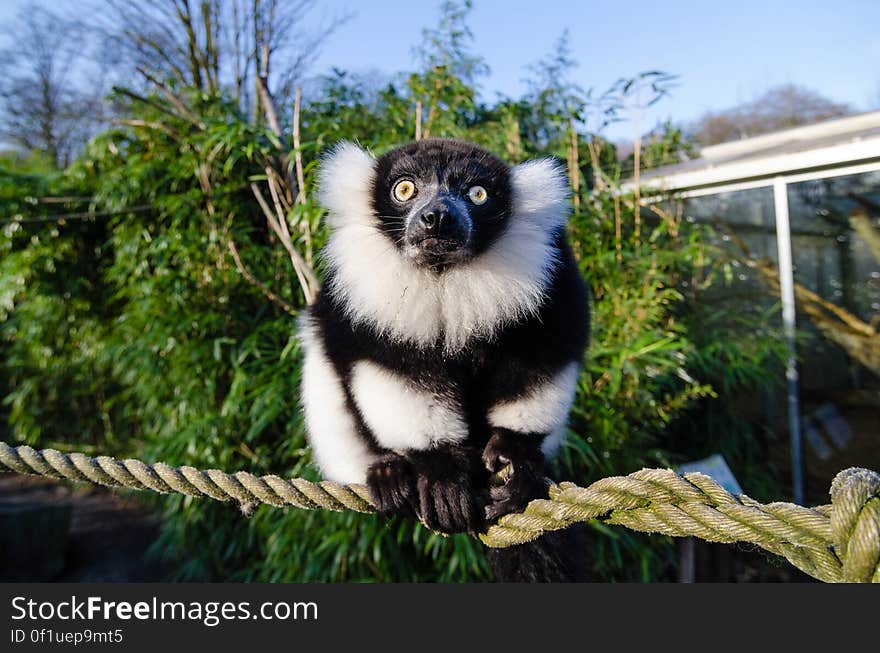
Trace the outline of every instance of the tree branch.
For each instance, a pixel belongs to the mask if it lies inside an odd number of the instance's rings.
[[[179,114],[170,108],[150,98],[141,95],[125,88],[114,86],[113,90],[118,93],[136,101],[153,107],[163,113],[183,122],[192,122],[187,118]]]
[[[257,85],[260,101],[272,132],[276,136],[277,140],[276,144],[279,149],[279,160],[284,176],[287,188],[288,202],[293,204],[293,196],[292,191],[294,184],[290,170],[289,158],[283,150],[283,135],[275,106],[267,87],[267,82],[266,77],[262,75],[257,75]]]

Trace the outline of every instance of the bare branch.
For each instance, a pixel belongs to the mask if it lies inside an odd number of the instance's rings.
[[[196,117],[196,116],[184,102],[183,100],[173,93],[169,87],[158,79],[144,68],[139,66],[136,70],[158,88],[170,103],[184,116],[194,125],[203,130],[205,129],[205,124]]]
[[[144,128],[151,129],[163,132],[173,139],[179,141],[180,139],[180,135],[170,127],[163,123],[148,121],[137,119],[115,119],[110,122],[114,124],[138,128]]]
[[[620,202],[619,196],[615,193],[613,196],[613,201],[615,221],[615,239],[616,259],[618,263],[622,263],[622,224]]]
[[[274,102],[272,99],[266,84],[266,77],[261,75],[257,77],[257,87],[262,107],[269,123],[270,128],[279,141],[276,144],[279,149],[279,159],[286,183],[285,194],[287,195],[288,203],[293,203],[293,195],[292,190],[294,185],[290,170],[290,164],[288,155],[283,150],[283,135]],[[266,61],[264,58],[264,66]]]
[[[290,241],[290,235],[286,217],[286,212],[281,204],[281,199],[276,180],[276,176],[273,170],[267,166],[265,170],[267,175],[267,179],[271,197],[272,197],[277,216],[278,223],[280,228],[283,233],[282,237]]]
[[[295,316],[297,312],[293,306],[275,293],[259,280],[249,271],[245,267],[242,262],[234,241],[230,238],[227,245],[235,263],[236,267],[243,277],[250,283],[259,289],[267,298],[288,313]]]
[[[201,71],[204,66],[204,60],[196,36],[192,21],[192,17],[189,5],[189,0],[176,0],[175,4],[175,8],[178,18],[186,33],[187,41],[188,61],[193,83],[197,88],[202,89],[204,88]]]
[[[293,138],[295,157],[295,165],[298,189],[297,196],[297,201],[301,204],[305,204],[307,200],[305,188],[304,173],[302,159],[300,136],[301,107],[302,93],[301,87],[297,86],[295,93],[293,124]],[[312,241],[310,224],[307,216],[303,216],[302,225],[306,248],[305,256],[307,263],[311,266],[313,262],[312,251]]]
[[[320,284],[309,263],[304,260],[300,254],[293,246],[284,210],[282,209],[277,186],[276,177],[271,169],[267,168],[268,181],[270,192],[272,196],[277,215],[277,224],[280,230],[276,232],[283,245],[290,255],[292,264],[297,272],[298,276],[302,275],[308,282],[311,289],[316,292]]]
[[[220,19],[219,12],[219,4],[215,1],[210,3],[206,0],[202,0],[201,5],[202,17],[206,40],[203,57],[205,70],[209,88],[215,92],[219,87],[219,63],[215,32]],[[213,15],[215,20],[211,20]]]
[[[579,165],[578,136],[573,119],[569,119],[569,127],[570,137],[567,149],[568,167],[569,179],[572,191],[573,208],[576,213],[579,211],[580,203],[580,174]]]
[[[136,101],[153,107],[157,109],[161,112],[173,117],[183,122],[192,122],[187,118],[179,114],[170,108],[152,99],[125,88],[114,86],[113,91]]]

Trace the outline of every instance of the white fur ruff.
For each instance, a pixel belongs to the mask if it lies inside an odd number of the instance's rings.
[[[407,260],[377,227],[377,218],[373,215],[371,196],[376,161],[358,146],[342,142],[323,164],[320,182],[322,203],[329,209],[328,222],[332,232],[323,254],[336,280],[328,287],[354,322],[368,325],[387,338],[419,346],[432,346],[441,341],[449,354],[462,350],[473,337],[491,337],[505,325],[538,313],[557,261],[553,238],[567,217],[567,187],[564,174],[555,162],[549,159],[527,162],[512,169],[513,210],[506,229],[486,252],[465,263],[456,265],[439,275]]]

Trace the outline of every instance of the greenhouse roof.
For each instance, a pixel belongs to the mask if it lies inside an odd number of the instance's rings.
[[[641,176],[642,185],[673,191],[704,188],[738,182],[880,161],[880,110],[766,134],[702,148],[699,158],[646,171]]]

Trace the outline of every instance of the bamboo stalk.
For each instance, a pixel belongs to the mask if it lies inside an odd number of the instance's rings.
[[[293,141],[295,157],[295,166],[298,189],[297,196],[297,202],[302,203],[306,203],[306,197],[304,175],[302,159],[300,135],[301,108],[302,92],[301,86],[296,86],[295,93],[293,123]]]
[[[298,188],[296,201],[301,204],[305,204],[307,200],[302,157],[300,132],[302,93],[301,87],[297,86],[295,91],[293,127],[294,161]],[[303,214],[302,227],[306,245],[305,258],[310,267],[313,263],[312,238],[308,214]]]
[[[568,160],[569,178],[572,190],[572,195],[573,207],[576,214],[579,210],[580,204],[579,190],[580,180],[579,167],[578,136],[572,119],[569,123],[570,138],[568,146]]]
[[[297,250],[292,245],[283,215],[281,213],[281,219],[284,224],[283,229],[256,183],[252,183],[251,188],[261,208],[268,223],[288,252],[293,267],[308,304],[313,304],[319,284],[315,274]],[[272,181],[273,177],[270,176],[270,192],[273,188]],[[276,210],[281,206],[276,205]]]

